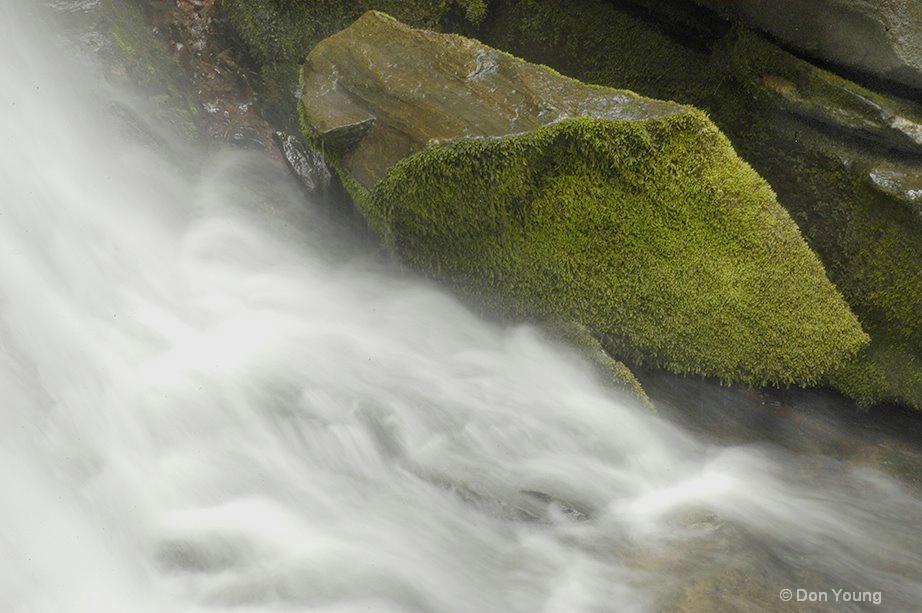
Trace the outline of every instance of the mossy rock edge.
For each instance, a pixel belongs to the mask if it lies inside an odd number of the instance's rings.
[[[350,153],[326,151],[363,213],[388,247],[409,265],[511,316],[552,320],[570,319],[586,326],[627,359],[672,370],[755,384],[812,384],[850,360],[869,339],[766,182],[736,155],[728,140],[701,111],[676,105],[665,108],[639,100],[650,113],[615,119],[604,116],[548,119],[551,123],[521,133],[477,135],[468,122],[458,137],[436,139],[392,165],[376,183],[353,176]],[[324,63],[307,59],[304,83],[316,82],[318,64],[336,71],[336,56],[349,63],[370,55],[384,71],[378,79],[365,81],[364,97],[374,99],[374,88],[385,89],[379,98],[403,99],[424,82],[403,78],[395,58],[355,51],[368,42],[365,17],[351,28],[321,43],[310,55],[325,54]],[[459,44],[461,37],[423,33],[439,67],[465,63],[450,56],[453,49],[498,53],[475,41]],[[386,104],[365,103],[344,113],[344,122],[369,117],[380,134],[389,134],[391,113]],[[305,95],[322,96],[301,106],[305,131],[311,139],[330,130],[304,110],[328,92],[342,102],[342,90],[311,90]],[[389,36],[418,32],[377,15],[373,28],[393,26]],[[588,87],[540,66],[528,65],[575,89]],[[618,99],[638,99],[629,92],[597,88]],[[500,80],[512,78],[499,64],[490,66]],[[337,79],[348,80],[356,71],[340,70]],[[376,140],[375,149],[388,146],[385,138]]]
[[[701,106],[732,142],[735,148],[771,185],[859,319],[873,342],[850,363],[824,380],[864,406],[892,402],[922,410],[922,190],[922,156],[914,152],[913,135],[919,133],[919,105],[886,92],[872,91],[790,54],[762,36],[737,25],[706,21],[704,15],[690,11],[678,31],[661,13],[641,15],[609,0],[571,0],[565,6],[554,0],[497,0],[480,36],[490,44],[591,83],[627,87],[642,94]],[[707,36],[691,41],[684,34],[706,30]],[[661,11],[665,4],[645,0],[643,4]]]

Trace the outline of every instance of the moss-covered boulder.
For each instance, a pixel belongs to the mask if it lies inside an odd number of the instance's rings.
[[[681,14],[640,13],[608,0],[571,0],[565,7],[554,0],[498,0],[481,36],[494,45],[592,82],[628,87],[646,95],[668,98],[704,107],[741,154],[768,180],[796,222],[872,338],[872,342],[849,366],[836,372],[829,381],[864,405],[895,401],[922,409],[922,190],[922,159],[913,142],[921,112],[910,101],[872,91],[790,54],[757,33],[718,21],[685,5]],[[662,11],[662,4],[644,0],[643,4]],[[668,5],[681,8],[682,0],[672,0]]]
[[[768,185],[734,151],[728,141],[703,113],[690,107],[642,98],[629,92],[585,85],[462,37],[412,29],[383,14],[373,12],[316,46],[304,64],[302,108],[305,133],[325,150],[369,222],[394,252],[410,265],[508,313],[523,317],[576,320],[600,335],[617,354],[674,370],[754,383],[810,383],[849,360],[868,339]]]
[[[436,143],[466,137],[492,138],[524,133],[565,119],[581,117],[629,120],[660,119],[690,111],[672,103],[642,98],[632,94],[579,83],[551,71],[523,62],[468,38],[413,29],[380,12],[369,12],[346,30],[323,41],[308,56],[303,69],[302,108],[313,139],[338,156],[354,178],[367,189],[374,187],[397,162]]]

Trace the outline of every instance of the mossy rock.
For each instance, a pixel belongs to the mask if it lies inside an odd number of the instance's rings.
[[[732,72],[745,78],[752,93],[766,97],[772,106],[835,130],[841,136],[873,141],[881,146],[904,151],[911,154],[922,155],[922,106],[875,92],[793,56],[762,37],[746,30],[737,30],[728,37]]]
[[[369,9],[380,9],[414,25],[431,28],[473,29],[486,17],[488,0],[217,0],[217,25],[231,48],[242,52],[256,76],[253,82],[260,113],[282,131],[292,133],[298,130],[296,105],[298,99],[300,66],[311,49],[322,39],[346,27]]]
[[[922,253],[922,224],[920,218],[922,163],[913,143],[918,123],[918,105],[865,88],[796,57],[754,33],[735,27],[723,32],[704,21],[700,29],[714,33],[711,41],[689,40],[663,28],[663,18],[648,19],[607,0],[573,0],[565,6],[552,0],[502,0],[493,3],[493,14],[481,34],[490,43],[594,83],[627,87],[646,95],[664,97],[705,107],[741,154],[770,183],[835,282],[872,337],[872,343],[848,367],[835,373],[828,381],[863,404],[897,402],[922,409]]]
[[[674,104],[580,83],[490,48],[470,38],[413,29],[380,12],[369,12],[347,29],[323,41],[308,56],[303,69],[301,104],[312,137],[337,156],[363,187],[370,189],[399,161],[436,143],[464,137],[492,138],[527,132],[560,120],[575,117],[634,120],[644,120],[684,113],[689,110]]]
[[[806,2],[799,0],[694,0],[700,4],[710,7],[725,16],[771,34],[776,38],[810,56],[922,90],[922,0],[812,0]]]
[[[570,0],[564,3],[553,0],[493,0],[491,14],[480,33],[480,38],[488,44],[536,63],[545,64],[565,74],[587,82],[630,89],[646,96],[699,104],[720,87],[720,71],[714,68],[707,53],[673,38],[666,25],[672,21],[665,15],[655,14],[655,20],[647,20],[636,11],[619,10],[618,3],[607,0]],[[662,0],[643,0],[643,4],[663,8]],[[702,34],[694,31],[691,36],[697,41]]]
[[[589,86],[459,36],[414,30],[381,13],[368,13],[346,30],[319,43],[304,65],[302,108],[306,134],[324,147],[368,220],[391,250],[413,267],[514,316],[552,320],[571,319],[591,329],[621,356],[672,370],[758,384],[810,384],[850,360],[868,338],[766,182],[745,163],[706,115],[694,108],[643,98],[625,91]]]
[[[826,262],[828,270],[872,337],[872,344],[852,363],[829,378],[831,383],[864,405],[895,401],[922,410],[922,285],[922,225],[919,214],[922,178],[922,151],[918,147],[922,133],[922,112],[917,104],[869,90],[776,48],[761,36],[745,31],[732,33],[716,50],[727,60],[722,62],[748,98],[749,116],[726,113],[724,120],[781,194],[783,202],[801,224],[810,243]],[[789,81],[784,95],[777,93],[777,78]]]

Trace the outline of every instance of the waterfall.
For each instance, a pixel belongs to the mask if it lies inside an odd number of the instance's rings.
[[[755,442],[725,445],[657,416],[611,389],[580,356],[530,326],[487,322],[439,288],[394,269],[302,196],[280,165],[261,154],[146,139],[137,124],[149,102],[107,84],[94,60],[5,5],[0,52],[0,405],[0,610],[16,613],[202,611],[550,612],[653,611],[671,606],[706,609],[714,581],[721,581],[723,603],[781,608],[780,589],[827,591],[878,593],[886,610],[909,610],[922,601],[922,506],[916,489],[876,470]],[[842,611],[875,606],[873,602],[839,602]]]

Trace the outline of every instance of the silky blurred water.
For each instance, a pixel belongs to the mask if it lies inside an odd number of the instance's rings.
[[[914,490],[876,470],[756,442],[721,444],[662,419],[608,388],[577,355],[531,328],[484,321],[440,290],[386,264],[298,192],[279,165],[260,154],[186,146],[178,137],[155,147],[114,109],[149,104],[107,84],[90,55],[83,56],[4,0],[0,42],[0,512],[0,612],[292,611],[355,612],[575,612],[682,610],[798,610],[778,599],[780,589],[879,591],[882,604],[828,602],[817,610],[913,610],[922,600],[922,505]]]

